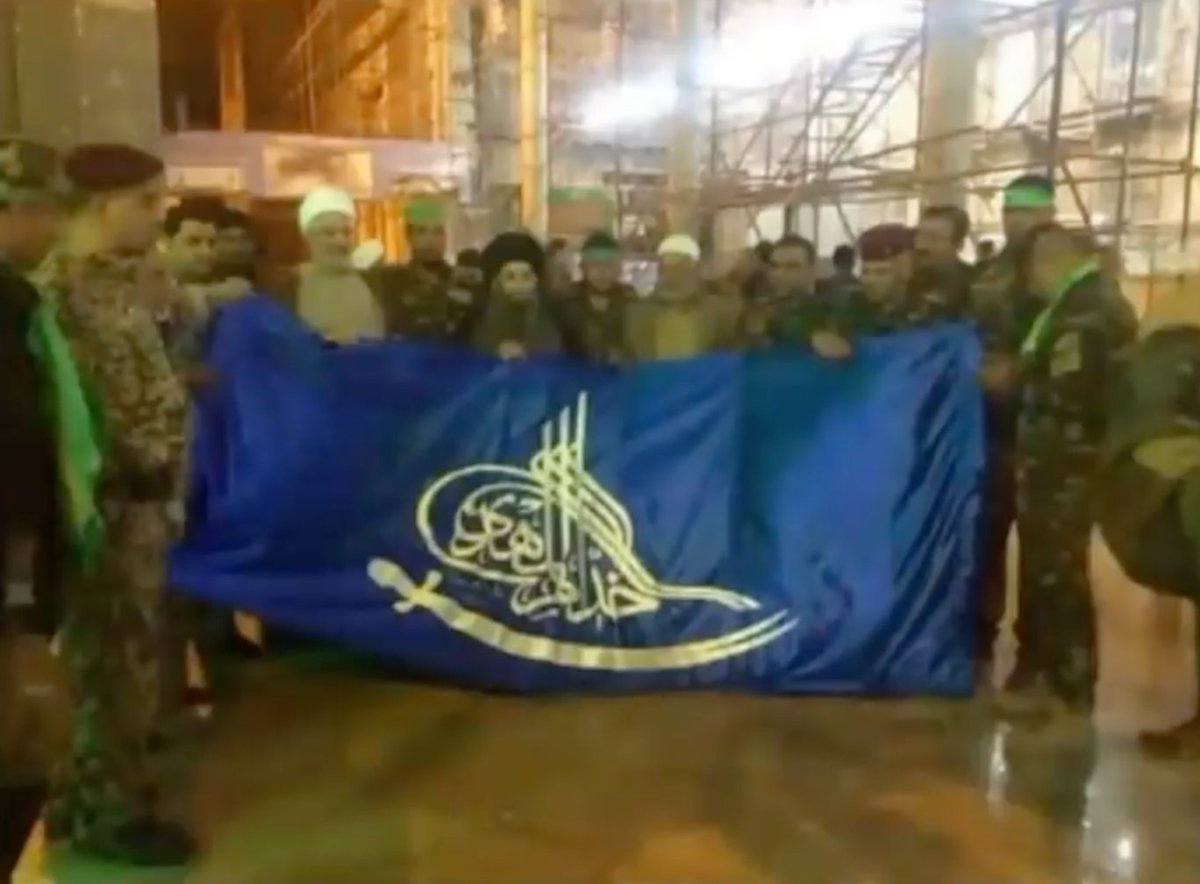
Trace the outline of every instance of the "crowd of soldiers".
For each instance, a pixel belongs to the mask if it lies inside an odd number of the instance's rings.
[[[303,199],[297,219],[309,260],[278,275],[262,271],[250,219],[213,198],[187,198],[161,217],[165,171],[158,157],[122,145],[83,145],[62,158],[40,144],[0,140],[0,426],[0,567],[2,636],[57,636],[73,706],[67,764],[17,775],[0,768],[0,817],[13,825],[36,818],[49,793],[48,834],[80,849],[143,864],[184,863],[196,848],[185,829],[164,817],[162,799],[173,747],[186,738],[188,714],[182,647],[187,637],[231,637],[226,618],[178,610],[167,590],[167,552],[183,527],[188,396],[220,381],[203,365],[204,337],[223,305],[256,292],[274,296],[334,345],[394,337],[474,347],[505,360],[552,352],[607,364],[690,357],[725,349],[796,348],[821,359],[852,360],[859,339],[949,321],[972,322],[981,339],[989,437],[980,648],[990,649],[1003,593],[1004,543],[1015,518],[1021,540],[1019,660],[1005,703],[1014,711],[1037,711],[1053,701],[1088,707],[1096,679],[1096,640],[1087,558],[1096,507],[1095,477],[1106,430],[1105,388],[1116,379],[1118,355],[1137,335],[1134,315],[1090,242],[1054,223],[1054,184],[1041,176],[1022,176],[1004,190],[1005,249],[971,266],[959,259],[970,233],[966,214],[954,207],[928,207],[916,227],[880,224],[833,254],[834,274],[820,280],[814,244],[793,233],[749,251],[731,275],[711,277],[696,241],[684,233],[666,237],[659,249],[655,290],[642,296],[623,282],[621,246],[609,233],[596,232],[581,245],[579,280],[530,233],[510,231],[448,263],[446,222],[438,202],[414,200],[405,217],[412,258],[405,264],[383,263],[380,249],[357,245],[355,201],[339,188],[319,187]],[[10,672],[0,702],[34,704],[36,691]]]

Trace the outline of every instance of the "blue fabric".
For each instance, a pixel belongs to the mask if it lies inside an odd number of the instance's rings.
[[[840,364],[786,352],[656,363],[620,370],[549,359],[503,363],[475,354],[404,343],[331,349],[266,300],[250,300],[226,309],[212,334],[210,358],[222,381],[198,406],[191,521],[174,561],[174,582],[187,592],[402,662],[413,670],[472,686],[518,690],[633,690],[709,686],[788,692],[960,694],[971,690],[974,576],[982,455],[981,398],[974,377],[979,355],[969,329],[950,327],[864,342],[853,359]]]

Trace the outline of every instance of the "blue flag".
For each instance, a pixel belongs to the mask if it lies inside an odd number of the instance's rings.
[[[472,353],[406,342],[332,349],[273,304],[253,299],[226,309],[211,340],[211,360],[222,382],[198,407],[190,528],[174,559],[174,583],[189,593],[401,662],[412,670],[479,687],[519,690],[639,690],[705,686],[791,692],[960,694],[971,690],[973,611],[982,438],[977,348],[969,331],[954,326],[864,343],[853,359],[835,363],[785,351],[646,364],[622,370],[554,359],[502,362]]]

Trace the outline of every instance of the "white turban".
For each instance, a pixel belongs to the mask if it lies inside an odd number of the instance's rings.
[[[298,214],[299,225],[301,232],[307,232],[312,223],[318,216],[329,213],[335,213],[346,217],[353,221],[356,217],[356,208],[353,198],[342,188],[322,185],[315,188],[306,195],[301,203]]]
[[[685,234],[675,234],[664,239],[658,249],[658,256],[674,255],[683,256],[698,261],[702,255],[699,245],[692,237]]]

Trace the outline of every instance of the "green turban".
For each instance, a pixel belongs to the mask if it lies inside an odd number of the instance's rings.
[[[445,224],[446,218],[445,206],[441,200],[430,198],[416,198],[409,201],[405,208],[405,218],[408,223],[432,226],[440,226]]]

